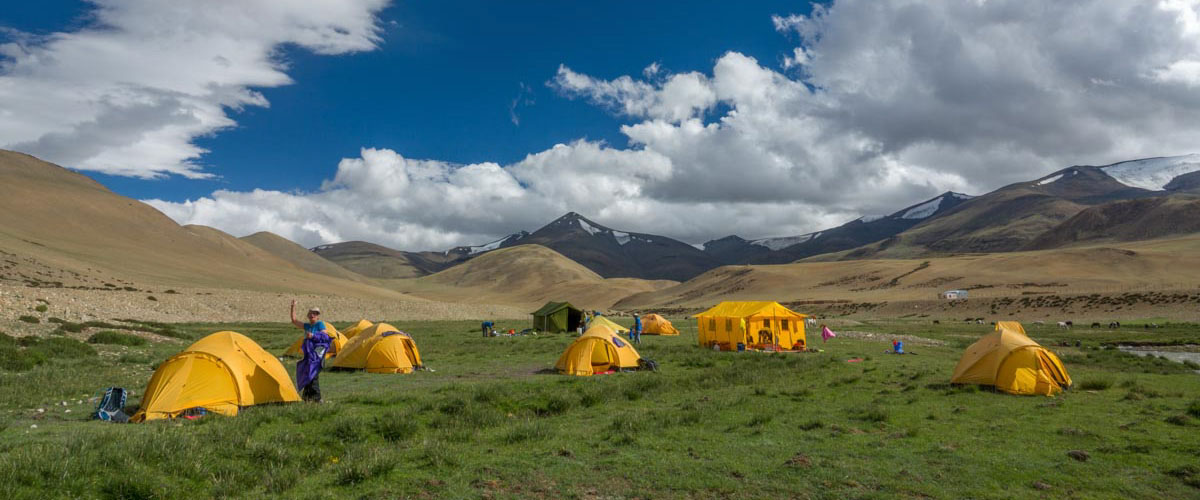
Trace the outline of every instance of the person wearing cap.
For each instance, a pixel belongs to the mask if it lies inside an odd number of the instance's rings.
[[[296,300],[291,300],[291,323],[305,331],[305,336],[302,340],[302,349],[303,357],[298,361],[296,370],[297,386],[302,398],[306,401],[322,402],[322,398],[318,381],[319,374],[323,364],[325,354],[329,349],[332,339],[328,334],[325,323],[320,320],[321,311],[317,307],[310,308],[307,314],[308,323],[302,323],[295,318]]]
[[[637,313],[633,313],[634,323],[630,333],[632,341],[636,344],[640,345],[641,342],[642,324],[640,317]]]

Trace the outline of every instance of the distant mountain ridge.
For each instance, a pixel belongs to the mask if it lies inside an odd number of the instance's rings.
[[[973,199],[937,217],[926,221],[896,236],[833,257],[844,259],[880,258],[900,258],[934,254],[1004,252],[1071,245],[1080,241],[1069,235],[1082,233],[1059,227],[1086,210],[1139,199],[1179,196],[1200,191],[1200,154],[1142,159],[1101,166],[1074,166],[1065,168],[1033,181],[1014,183]],[[1157,224],[1158,230],[1138,232],[1141,240],[1173,234],[1180,234],[1180,229]],[[1139,216],[1131,211],[1156,209],[1157,204],[1126,204],[1121,210],[1123,220],[1135,219]],[[1088,227],[1086,240],[1096,239],[1107,230],[1094,217]]]
[[[886,215],[867,215],[830,229],[799,235],[748,240],[734,234],[695,246],[664,236],[617,230],[602,225],[572,211],[531,233],[521,231],[482,245],[456,247],[443,252],[404,252],[364,242],[350,242],[318,246],[312,251],[357,273],[374,278],[403,278],[424,276],[451,268],[479,255],[499,249],[528,244],[543,245],[579,263],[605,278],[627,277],[684,281],[716,267],[732,264],[780,264],[805,259],[905,258],[939,254],[1001,252],[1062,246],[1109,237],[1105,223],[1126,225],[1110,237],[1141,239],[1192,232],[1191,224],[1153,224],[1154,216],[1187,217],[1194,205],[1180,201],[1167,204],[1128,204],[1106,209],[1107,204],[1135,200],[1200,194],[1200,153],[1182,156],[1139,159],[1102,166],[1071,166],[1031,181],[1015,183],[977,197],[950,191]],[[1078,214],[1090,215],[1059,228]]]
[[[924,221],[948,212],[974,196],[951,192],[946,192],[935,197],[884,216],[864,216],[834,228],[797,236],[748,240],[733,235],[704,243],[704,251],[725,264],[773,264],[786,263],[820,254],[847,250],[892,237]]]

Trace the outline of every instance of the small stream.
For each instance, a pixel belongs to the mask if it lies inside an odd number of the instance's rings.
[[[1195,363],[1200,363],[1200,352],[1178,351],[1170,351],[1154,350],[1151,348],[1137,346],[1119,345],[1116,347],[1121,351],[1141,356],[1148,356],[1163,357],[1169,360],[1177,362],[1191,361]],[[1200,369],[1195,371],[1200,374]]]

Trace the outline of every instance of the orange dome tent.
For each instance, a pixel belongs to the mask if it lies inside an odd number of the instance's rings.
[[[967,348],[953,372],[951,383],[991,385],[1002,391],[1022,395],[1039,394],[1049,396],[1057,393],[1073,384],[1063,364],[1056,355],[1028,337],[1018,322],[998,322],[995,331],[985,336]]]
[[[279,360],[244,335],[230,331],[222,331],[206,336],[160,364],[152,376],[144,392],[140,407],[130,420],[136,422],[174,417],[191,408],[203,408],[210,412],[230,416],[237,415],[240,408],[258,404],[301,401],[288,373]]]
[[[656,335],[678,335],[681,333],[667,319],[657,314],[648,314],[642,318],[643,334]]]
[[[386,323],[378,323],[362,331],[348,342],[341,353],[334,359],[333,368],[362,369],[372,373],[409,373],[422,366],[420,354],[411,336]]]
[[[562,374],[582,376],[591,376],[598,372],[628,368],[637,368],[640,356],[627,339],[621,338],[611,327],[601,325],[591,327],[572,343],[568,347],[556,362],[555,367]]]

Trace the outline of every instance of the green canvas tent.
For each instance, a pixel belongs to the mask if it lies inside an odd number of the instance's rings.
[[[582,323],[583,311],[566,302],[549,302],[533,313],[533,329],[553,333],[573,331]]]

